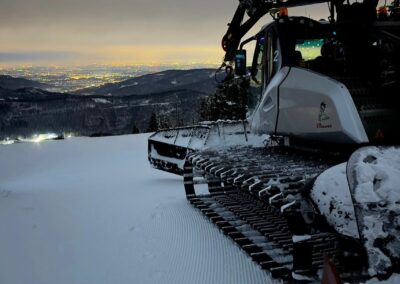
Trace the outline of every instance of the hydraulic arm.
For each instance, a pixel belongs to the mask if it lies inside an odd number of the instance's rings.
[[[262,17],[268,13],[271,9],[283,7],[291,7],[308,5],[326,2],[329,2],[326,0],[290,0],[286,1],[262,0],[239,0],[239,4],[233,17],[231,22],[228,25],[229,27],[222,40],[222,47],[225,52],[224,62],[230,62],[234,60],[234,56],[242,38],[258,21]],[[246,12],[249,18],[243,22]]]

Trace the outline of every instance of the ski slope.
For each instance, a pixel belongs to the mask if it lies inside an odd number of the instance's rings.
[[[185,198],[181,177],[151,169],[147,160],[147,134],[99,138],[75,138],[59,141],[45,141],[41,143],[25,143],[0,146],[0,283],[9,284],[29,283],[33,284],[146,283],[269,283],[274,282],[243,251],[227,238],[200,213],[188,204]]]

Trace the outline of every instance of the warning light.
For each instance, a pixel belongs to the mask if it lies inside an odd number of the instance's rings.
[[[288,17],[288,9],[285,7],[283,7],[279,9],[279,17]]]
[[[377,11],[378,19],[380,20],[384,20],[388,18],[388,10],[386,6],[382,6],[377,9]]]

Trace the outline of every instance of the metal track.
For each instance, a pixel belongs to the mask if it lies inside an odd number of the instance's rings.
[[[307,224],[298,224],[301,229],[296,228],[297,219],[299,215],[305,217],[298,221],[303,222],[309,218],[305,201],[304,195],[310,188],[316,177],[331,164],[317,157],[285,151],[277,147],[258,148],[246,147],[237,147],[221,151],[195,152],[188,155],[184,168],[184,180],[187,199],[241,247],[255,261],[264,269],[268,270],[275,277],[290,281],[294,281],[292,272],[315,276],[318,269],[321,269],[325,255],[336,255],[338,247],[338,242],[335,234],[328,232],[314,232],[309,239],[298,242],[293,239],[294,235],[302,235],[304,228]],[[208,194],[196,194],[195,185],[204,182],[208,184]],[[309,257],[305,259],[293,253],[297,246],[297,251],[308,250]]]

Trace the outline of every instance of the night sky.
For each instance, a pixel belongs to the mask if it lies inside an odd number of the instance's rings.
[[[221,38],[227,29],[226,24],[230,21],[239,1],[232,0],[106,0],[1,0],[0,11],[0,64],[45,64],[49,63],[68,64],[86,64],[99,63],[112,64],[189,63],[193,62],[210,63],[219,63],[223,55],[220,45]],[[305,15],[318,19],[327,15],[327,4],[289,9],[290,14]],[[271,20],[266,16],[254,30]]]

